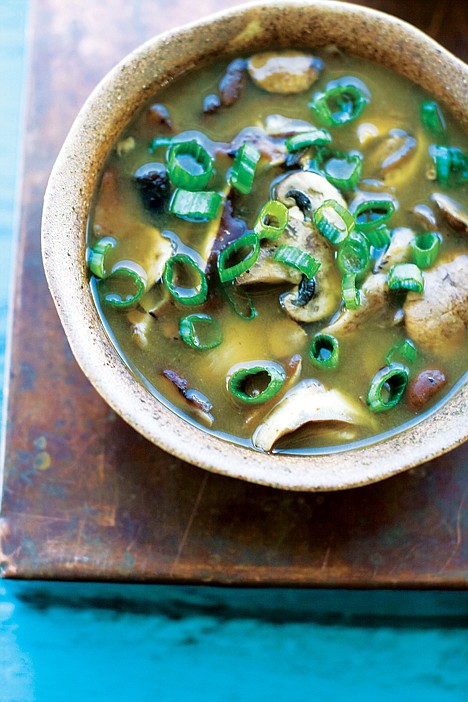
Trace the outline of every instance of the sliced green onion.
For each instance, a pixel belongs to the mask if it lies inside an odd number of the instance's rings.
[[[366,270],[370,261],[370,247],[367,238],[357,230],[353,230],[339,247],[337,255],[337,263],[340,270],[343,274],[350,272],[358,275]]]
[[[262,403],[274,397],[282,387],[286,377],[285,371],[279,364],[268,361],[256,361],[249,363],[243,363],[237,364],[230,369],[227,376],[227,389],[236,399],[246,403],[253,404]]]
[[[376,249],[380,249],[385,248],[390,244],[391,238],[391,232],[385,224],[381,224],[374,228],[369,229],[364,233],[370,245]]]
[[[320,267],[321,263],[305,251],[297,247],[285,245],[281,245],[276,251],[274,255],[274,259],[279,262],[285,264],[298,270],[309,279],[312,279],[315,275]]]
[[[355,188],[361,177],[362,171],[362,158],[360,154],[356,153],[345,153],[331,149],[323,148],[318,151],[315,160],[316,165],[323,173],[329,182],[341,189],[351,190]]]
[[[386,356],[386,362],[388,367],[394,362],[396,358],[400,357],[407,361],[414,362],[417,357],[417,350],[415,345],[410,339],[405,339],[402,343],[394,345],[389,351]]]
[[[257,313],[250,296],[246,291],[239,286],[236,285],[234,281],[230,281],[222,285],[222,289],[230,304],[235,313],[241,318],[247,320],[253,320],[257,315]]]
[[[421,104],[421,120],[424,127],[429,131],[435,134],[440,135],[444,134],[446,130],[446,126],[444,118],[438,103],[434,101],[429,101]]]
[[[407,290],[422,293],[424,289],[424,280],[422,272],[417,265],[409,263],[395,264],[389,271],[388,276],[388,286],[390,290]]]
[[[203,189],[207,184],[213,172],[213,159],[206,149],[195,140],[181,142],[175,143],[170,147],[168,155],[168,172],[170,180],[176,187],[191,191],[198,191]]]
[[[212,349],[221,344],[223,338],[221,328],[218,322],[209,315],[205,314],[191,314],[181,319],[179,325],[179,330],[182,340],[188,345],[193,348],[204,350]]]
[[[424,269],[429,268],[435,261],[438,255],[441,243],[441,238],[439,233],[430,231],[432,232],[426,232],[418,236],[413,240],[412,244],[413,258],[415,263],[419,268]]]
[[[340,353],[339,352],[339,342],[333,335],[318,333],[313,337],[310,352],[311,360],[317,365],[326,368],[333,368],[337,366],[339,362]]]
[[[91,273],[99,278],[105,278],[105,272],[104,263],[107,252],[116,245],[115,239],[111,237],[103,237],[90,249],[88,251],[88,266]]]
[[[342,125],[355,119],[361,114],[365,106],[369,100],[369,93],[366,87],[362,82],[352,78],[342,78],[328,83],[324,92],[318,92],[313,95],[312,100],[309,106],[320,120],[325,124],[329,126],[335,126]]]
[[[351,205],[350,209],[355,218],[356,226],[366,234],[369,230],[374,229],[391,217],[395,210],[395,206],[391,199],[375,199],[371,200],[365,200]]]
[[[166,263],[163,274],[163,281],[172,296],[179,302],[184,305],[198,305],[203,303],[207,300],[208,289],[207,280],[204,273],[188,255],[184,254],[176,254],[169,259]],[[194,285],[191,284],[195,277]],[[182,278],[182,283],[178,281]]]
[[[315,129],[294,135],[286,139],[285,144],[286,148],[290,152],[298,151],[311,146],[320,146],[325,145],[331,142],[332,138],[329,132],[324,129]]]
[[[343,277],[342,282],[342,298],[345,305],[346,309],[354,309],[360,306],[361,301],[360,296],[360,291],[356,287],[356,273],[347,272]]]
[[[100,296],[107,305],[119,309],[127,309],[133,306],[141,297],[145,289],[145,280],[134,270],[123,266],[116,269],[108,276],[99,282],[99,288]]]
[[[254,233],[261,239],[267,238],[275,240],[279,238],[286,228],[288,220],[288,208],[282,203],[276,200],[269,200],[262,208],[258,216],[254,226]]]
[[[379,412],[387,410],[395,406],[401,399],[408,383],[409,373],[407,366],[396,363],[392,363],[378,371],[371,382],[367,397],[367,403],[373,412]]]
[[[458,185],[463,183],[468,180],[468,157],[458,148],[432,144],[429,147],[429,153],[435,164],[437,181],[445,185]]]
[[[261,156],[260,152],[250,144],[244,143],[237,153],[233,165],[229,179],[231,185],[243,194],[247,194],[251,191],[258,162]]]
[[[222,283],[233,280],[254,265],[258,258],[260,250],[260,242],[257,236],[254,232],[250,232],[235,240],[228,245],[220,254],[218,258],[218,269],[219,277]],[[238,254],[241,254],[243,249],[250,249],[246,255],[239,261],[231,263],[232,260],[237,258]]]
[[[171,200],[169,207],[171,213],[181,218],[196,221],[205,221],[214,219],[217,215],[222,201],[222,197],[219,193],[214,191],[194,192],[182,189],[176,189]]]
[[[333,244],[340,244],[348,235],[355,225],[354,217],[349,211],[334,200],[330,199],[325,201],[315,212],[313,216],[315,225],[324,236]]]

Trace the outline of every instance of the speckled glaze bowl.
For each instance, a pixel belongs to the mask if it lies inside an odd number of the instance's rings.
[[[74,355],[94,387],[119,415],[149,440],[181,458],[209,470],[237,478],[286,489],[316,491],[349,488],[380,480],[439,455],[468,439],[468,386],[461,387],[434,413],[412,427],[382,441],[362,447],[306,456],[264,454],[226,442],[185,421],[152,396],[131,374],[106,335],[89,291],[85,259],[85,234],[92,195],[108,153],[137,107],[161,86],[194,67],[226,55],[257,51],[269,47],[296,47],[313,48],[332,43],[346,51],[373,60],[400,73],[427,89],[468,127],[468,67],[414,27],[382,13],[340,2],[319,1],[306,3],[282,2],[243,5],[152,39],[128,56],[106,76],[89,98],[76,119],[54,167],[46,194],[42,228],[44,264],[49,286]]]

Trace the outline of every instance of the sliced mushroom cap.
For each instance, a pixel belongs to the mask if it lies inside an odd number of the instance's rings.
[[[270,136],[283,138],[297,134],[308,132],[314,129],[314,127],[311,123],[304,120],[286,117],[279,114],[271,114],[266,117],[264,123],[265,132]]]
[[[397,227],[393,232],[391,240],[387,249],[381,254],[374,267],[374,273],[380,273],[387,272],[394,265],[410,261],[412,253],[411,244],[415,237],[415,233],[412,229],[405,227]]]
[[[436,204],[450,226],[455,230],[468,232],[468,213],[461,204],[448,196],[441,193],[435,193],[430,197]]]
[[[252,439],[255,446],[265,451],[270,451],[278,440],[282,437],[293,432],[305,424],[330,422],[348,425],[366,426],[373,424],[373,419],[365,408],[342,392],[334,389],[328,390],[317,379],[304,379],[288,392],[272,409],[264,421],[256,430]]]
[[[458,256],[450,262],[424,272],[425,285],[423,294],[409,293],[404,304],[405,322],[408,335],[421,349],[449,354],[452,348],[462,342],[465,337],[468,323],[468,254]]]
[[[411,210],[418,222],[423,227],[425,231],[437,231],[437,224],[435,216],[433,211],[428,205],[422,204],[417,204]],[[467,222],[468,225],[468,219]]]
[[[372,274],[365,281],[360,290],[360,305],[353,309],[344,309],[340,314],[330,325],[323,329],[323,333],[330,334],[340,337],[346,336],[355,332],[372,317],[380,313],[385,309],[390,293],[387,283],[387,275],[382,273]]]
[[[310,88],[317,78],[322,67],[322,62],[314,56],[297,51],[264,52],[253,55],[247,62],[247,69],[254,83],[267,92],[285,94],[302,92]]]
[[[301,206],[297,199],[296,193],[302,193],[306,202],[308,199],[308,210],[311,214],[326,200],[333,199],[345,208],[347,205],[338,189],[333,185],[322,175],[308,171],[297,171],[287,176],[277,183],[273,193],[274,198],[284,203],[287,207],[291,208],[295,205]]]

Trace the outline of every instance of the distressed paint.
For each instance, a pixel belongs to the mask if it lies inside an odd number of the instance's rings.
[[[343,493],[291,494],[208,474],[167,454],[150,444],[115,416],[89,385],[71,357],[46,287],[40,259],[39,236],[42,197],[50,168],[77,110],[94,85],[117,60],[151,35],[236,3],[229,0],[205,0],[194,6],[183,0],[166,5],[164,13],[155,12],[152,0],[129,3],[118,0],[97,4],[92,0],[34,0],[32,14],[32,42],[21,222],[7,428],[7,452],[0,546],[5,577],[78,579],[87,578],[140,581],[381,587],[466,587],[468,580],[468,522],[466,504],[468,489],[468,445],[428,464],[381,483]],[[460,4],[440,3],[435,7],[421,0],[403,7],[395,0],[363,3],[386,10],[412,21],[465,59],[467,19]]]

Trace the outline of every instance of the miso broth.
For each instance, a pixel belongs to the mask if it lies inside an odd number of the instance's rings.
[[[308,65],[311,75],[290,77],[298,92],[268,92],[275,83],[275,73],[261,88],[246,71],[248,57],[204,67],[170,83],[137,112],[108,157],[90,218],[88,246],[92,291],[110,337],[134,375],[172,409],[211,432],[259,450],[305,451],[351,443],[393,430],[424,415],[447,395],[467,371],[468,263],[468,138],[447,111],[416,85],[378,65],[331,49],[315,52]],[[284,228],[273,206],[263,218],[258,214],[269,201],[281,202],[287,219]],[[394,373],[379,387],[376,407],[372,398],[382,367]],[[429,320],[419,300],[427,299],[436,319]],[[193,185],[209,168],[213,169],[205,186]],[[232,280],[220,281],[238,266],[240,271]],[[426,370],[439,372],[428,380],[419,375]],[[250,266],[242,270],[244,260],[252,254]],[[425,255],[425,248],[436,248],[437,253]],[[273,426],[287,418],[282,430]],[[232,245],[246,236],[244,246]],[[242,184],[236,188],[235,169]],[[277,87],[284,89],[284,74]],[[415,240],[423,254],[415,252]]]

